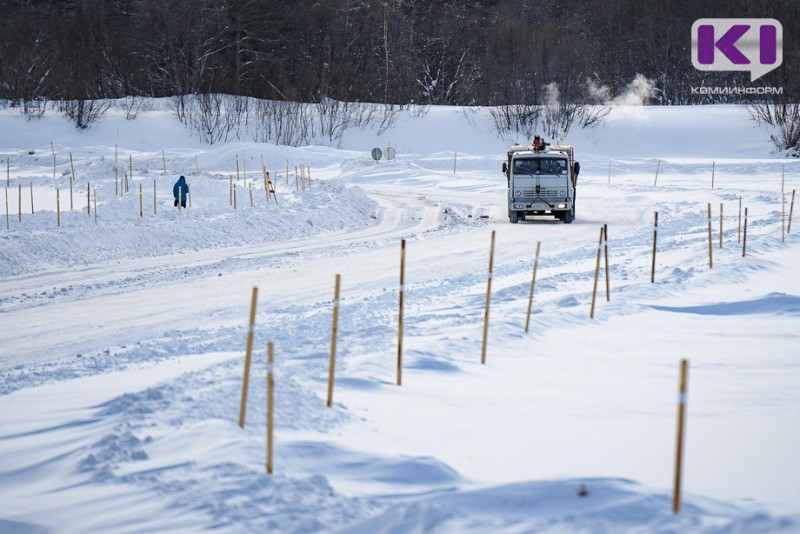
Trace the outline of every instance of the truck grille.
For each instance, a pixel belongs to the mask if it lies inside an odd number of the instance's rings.
[[[563,196],[559,196],[559,190],[551,188],[540,188],[538,196],[536,192],[535,188],[521,188],[522,195],[521,199],[533,199],[537,197],[544,199],[550,198],[555,199],[563,198]]]

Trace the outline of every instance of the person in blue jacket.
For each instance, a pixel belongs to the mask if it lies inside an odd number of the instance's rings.
[[[185,176],[180,176],[180,177],[173,187],[174,205],[176,207],[180,204],[181,208],[186,208],[186,205],[188,193],[188,185],[185,180]]]

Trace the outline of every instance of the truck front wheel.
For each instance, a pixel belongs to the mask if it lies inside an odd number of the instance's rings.
[[[565,224],[569,224],[573,222],[575,218],[575,208],[573,203],[573,206],[571,210],[563,212],[562,213],[560,218]]]
[[[510,223],[515,224],[518,222],[518,212],[516,211],[509,211],[509,219]]]

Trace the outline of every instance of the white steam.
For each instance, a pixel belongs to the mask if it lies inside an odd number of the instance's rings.
[[[586,86],[588,95],[599,103],[604,105],[617,106],[641,106],[645,104],[647,100],[655,96],[655,82],[647,78],[641,74],[637,74],[635,77],[618,96],[612,98],[610,89],[607,86],[599,85],[592,80],[587,80]]]

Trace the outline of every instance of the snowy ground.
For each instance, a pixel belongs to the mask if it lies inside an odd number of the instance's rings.
[[[0,164],[9,166],[8,215],[0,230],[0,532],[250,532],[800,532],[800,298],[798,230],[782,235],[781,172],[785,171],[785,220],[800,165],[771,157],[766,137],[736,105],[695,108],[616,108],[601,127],[570,136],[582,165],[575,224],[542,219],[510,226],[505,213],[505,179],[499,171],[509,139],[497,139],[485,110],[434,109],[424,118],[404,118],[386,133],[348,132],[340,149],[318,146],[297,148],[241,142],[208,147],[197,142],[165,112],[149,111],[128,122],[119,110],[81,134],[55,113],[30,123],[11,110],[0,111]],[[680,359],[690,360],[683,511],[675,517],[671,511]],[[275,343],[275,474],[266,476],[266,342]],[[245,429],[237,423],[252,287],[259,287],[253,363]],[[400,239],[407,239],[403,386],[396,385]],[[342,275],[334,406],[326,407],[335,274]],[[593,320],[589,317],[599,230],[608,223],[610,302],[602,276]],[[497,231],[486,363],[480,363],[491,232]],[[190,210],[172,208],[171,186],[184,173],[193,191]],[[524,328],[536,241],[542,242],[529,333]],[[261,158],[277,182],[277,202],[265,203]],[[115,196],[115,158],[118,174],[133,168],[128,194]],[[396,145],[397,161],[371,161],[369,150]],[[310,166],[311,188],[296,191],[294,167]],[[654,211],[659,215],[655,283],[650,282]],[[97,196],[97,222],[86,210],[86,183]],[[739,201],[748,211],[745,257],[739,223]],[[709,268],[707,203],[712,207],[713,268]],[[231,175],[235,183],[238,159],[237,209],[230,205]],[[70,153],[76,181],[69,210]],[[60,190],[60,227],[56,215],[55,188]],[[723,235],[720,249],[720,203],[723,207]]]

